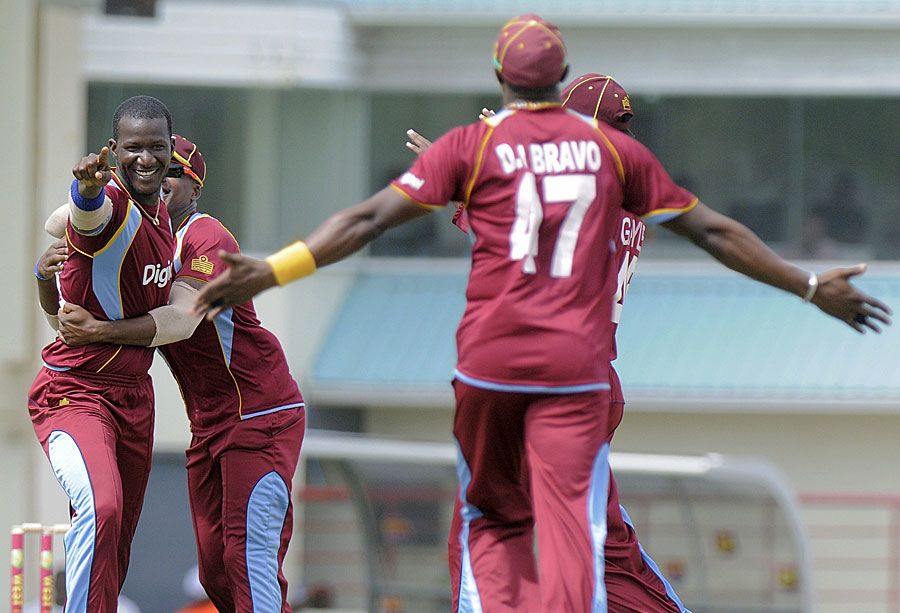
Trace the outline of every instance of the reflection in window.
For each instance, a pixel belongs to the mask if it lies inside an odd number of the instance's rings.
[[[895,137],[900,131],[900,98],[671,97],[650,97],[632,96],[635,117],[631,125],[637,137],[658,156],[675,180],[697,194],[705,204],[746,224],[778,252],[789,258],[853,260],[859,258],[900,259],[900,150]],[[171,108],[176,126],[202,144],[213,177],[204,190],[203,207],[223,220],[244,242],[245,248],[264,250],[307,233],[333,212],[383,187],[412,163],[414,155],[404,147],[406,129],[413,128],[434,139],[455,126],[474,121],[482,107],[499,108],[498,97],[468,93],[357,93],[341,95],[326,91],[301,90],[269,93],[272,112],[252,111],[255,92],[238,88],[175,87],[92,83],[89,89],[88,141],[93,148],[107,141],[111,112],[123,98],[141,92],[161,97]],[[409,225],[388,231],[371,246],[372,255],[423,257],[462,257],[469,253],[469,238],[451,224],[451,206]],[[662,228],[648,232],[644,257],[706,257],[699,250]],[[276,136],[248,144],[246,138],[267,132]],[[259,170],[273,169],[260,178]]]
[[[637,113],[633,125],[638,138],[654,151],[676,181],[693,191],[709,206],[744,223],[786,258],[806,259],[900,258],[900,220],[898,147],[890,136],[900,130],[900,100],[862,100],[846,98],[664,98],[649,100],[636,96],[632,101]],[[648,236],[647,257],[675,257],[686,253],[678,238],[662,229]],[[853,122],[853,130],[844,129],[849,117],[866,117],[866,121]]]

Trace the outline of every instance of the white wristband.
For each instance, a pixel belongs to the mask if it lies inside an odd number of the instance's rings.
[[[815,273],[810,273],[808,280],[808,286],[805,294],[802,298],[803,303],[808,303],[812,300],[816,293],[819,284],[818,277]]]
[[[53,314],[50,314],[42,309],[41,310],[51,328],[55,331],[58,331],[59,327],[59,323],[58,316]]]

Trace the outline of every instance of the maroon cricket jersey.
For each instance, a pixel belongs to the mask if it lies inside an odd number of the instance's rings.
[[[615,361],[617,357],[617,345],[615,336],[620,320],[625,298],[635,271],[639,255],[643,244],[646,228],[644,222],[638,217],[628,212],[623,210],[618,232],[614,240],[616,245],[616,258],[615,270],[617,271],[613,310],[611,321],[612,337],[610,361]]]
[[[502,390],[574,392],[606,388],[614,330],[611,324],[617,276],[616,254],[624,210],[642,218],[661,222],[684,212],[697,202],[694,196],[674,183],[653,155],[634,138],[556,104],[544,104],[516,110],[508,109],[478,123],[454,129],[433,144],[392,187],[423,206],[441,206],[454,199],[463,202],[474,239],[471,270],[467,290],[467,306],[457,332],[458,360],[456,376],[468,384]]]
[[[161,200],[155,207],[142,209],[132,198],[115,172],[113,179],[104,189],[113,206],[111,218],[98,234],[91,236],[79,234],[69,221],[66,230],[68,258],[59,278],[60,293],[63,300],[83,307],[99,320],[116,320],[140,316],[153,309],[167,304],[172,280],[172,257],[174,241],[167,209]],[[153,348],[95,343],[77,347],[68,346],[57,339],[43,349],[42,358],[47,367],[54,370],[77,370],[99,373],[131,375],[146,375],[152,362]]]
[[[179,384],[193,433],[201,434],[223,425],[285,409],[303,406],[303,400],[297,384],[290,373],[282,347],[277,338],[259,323],[252,300],[221,312],[213,322],[203,319],[191,339],[159,347]],[[240,247],[232,234],[216,219],[205,214],[193,213],[176,231],[177,242],[174,259],[175,278],[208,282],[223,272],[225,267],[218,255],[219,250],[238,252]]]

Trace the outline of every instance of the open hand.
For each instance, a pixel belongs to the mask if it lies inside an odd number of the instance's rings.
[[[264,261],[240,254],[220,251],[218,255],[227,266],[224,272],[201,289],[196,296],[194,310],[197,315],[205,313],[208,320],[212,320],[225,308],[246,302],[259,293],[277,284],[271,265]]]
[[[406,147],[418,155],[422,154],[425,151],[432,145],[432,141],[431,141],[412,129],[408,129],[406,133],[409,140],[406,143]],[[484,107],[479,115],[479,119],[482,120],[494,116],[495,112],[492,110]]]
[[[52,279],[54,275],[62,271],[68,256],[66,239],[62,238],[54,241],[41,255],[38,260],[36,268],[37,273],[42,277],[46,279]]]
[[[819,285],[811,302],[824,312],[844,322],[858,332],[864,333],[867,328],[875,332],[881,332],[881,326],[891,325],[891,309],[880,301],[859,291],[850,282],[853,277],[863,274],[866,269],[865,263],[850,267],[835,268],[818,275]]]
[[[432,141],[424,137],[415,131],[416,130],[408,129],[406,133],[409,140],[406,144],[406,147],[418,155],[422,154],[432,145]]]

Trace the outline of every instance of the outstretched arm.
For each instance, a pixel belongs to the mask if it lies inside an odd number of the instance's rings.
[[[429,210],[411,201],[388,186],[361,203],[332,215],[305,240],[289,246],[263,261],[242,255],[223,252],[219,255],[229,266],[228,270],[201,289],[197,296],[195,310],[199,313],[210,313],[206,316],[211,319],[224,307],[242,303],[268,288],[285,284],[314,272],[317,268],[339,261],[354,253],[390,228],[428,214]]]
[[[846,323],[859,332],[864,332],[866,327],[876,332],[880,331],[879,323],[889,325],[891,310],[883,303],[858,291],[850,282],[851,278],[865,272],[865,265],[831,269],[819,275],[813,275],[785,261],[769,248],[746,226],[699,203],[695,208],[661,225],[689,239],[728,267],[753,279],[797,295],[814,304],[824,312]]]
[[[197,289],[202,283],[192,279],[178,279],[172,286],[169,303],[165,306],[157,308],[144,315],[128,319],[112,321],[97,320],[81,306],[65,303],[59,313],[59,336],[62,341],[72,346],[78,346],[98,342],[116,344],[143,346],[157,346],[176,342],[190,338],[203,317],[193,314],[193,304]]]
[[[307,238],[306,243],[315,260],[317,268],[342,260],[360,249],[389,229],[428,214],[430,210],[414,203],[394,189],[387,187],[360,204],[343,210],[331,216]]]

